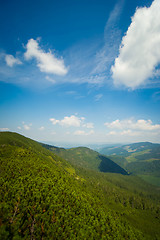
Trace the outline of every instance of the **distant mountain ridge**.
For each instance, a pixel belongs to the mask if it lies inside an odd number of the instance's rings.
[[[127,171],[133,174],[137,175],[151,183],[160,186],[160,144],[158,144],[147,142],[138,142],[140,143],[135,143],[121,146],[121,147],[104,148],[99,150],[100,153],[105,155],[118,164]]]
[[[158,156],[159,157],[160,144],[153,143],[149,142],[137,142],[139,143],[135,143],[124,145],[119,147],[119,146],[101,148],[98,152],[102,154],[109,155],[116,155],[125,156],[130,156],[132,153],[139,152],[150,149],[153,155],[154,152],[155,154],[158,153],[157,157]]]

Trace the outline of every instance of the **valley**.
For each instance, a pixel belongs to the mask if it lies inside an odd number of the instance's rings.
[[[108,157],[116,163],[118,164],[131,174],[136,175],[140,177],[150,183],[155,185],[160,186],[160,144],[155,144],[147,142],[144,142],[140,143],[135,143],[133,144],[115,147],[110,147],[99,149],[99,153],[103,154]]]

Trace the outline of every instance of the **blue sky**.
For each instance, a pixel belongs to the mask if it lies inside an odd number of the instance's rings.
[[[0,131],[14,131],[39,141],[49,142],[61,146],[65,143],[74,144],[107,143],[122,143],[144,141],[160,142],[160,30],[160,0],[149,1],[143,0],[119,0],[115,1],[91,0],[79,0],[59,1],[43,0],[13,1],[0,1],[0,111]]]

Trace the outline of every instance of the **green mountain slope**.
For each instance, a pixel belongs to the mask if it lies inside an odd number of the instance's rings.
[[[118,174],[108,173],[104,173],[79,167],[74,168],[66,161],[43,147],[38,143],[15,133],[8,133],[0,132],[0,182],[1,186],[0,193],[0,239],[65,239],[159,239],[160,233],[160,206],[159,201],[160,197],[159,190],[135,177]]]
[[[110,159],[105,156],[102,155],[97,152],[85,147],[81,147],[73,148],[69,149],[59,148],[52,146],[43,144],[41,145],[63,158],[69,162],[74,166],[77,166],[102,172],[106,172],[119,173],[126,175],[128,174],[124,169]]]
[[[147,142],[143,142],[141,143],[137,143],[128,145],[120,146],[122,147],[105,148],[100,150],[100,152],[108,154],[112,154],[108,157],[132,174],[138,175],[142,178],[149,182],[158,186],[160,186],[160,144],[155,144]]]

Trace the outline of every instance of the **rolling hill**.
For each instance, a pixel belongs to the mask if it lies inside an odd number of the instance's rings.
[[[74,168],[70,163],[38,143],[30,139],[16,133],[4,132],[0,132],[0,182],[1,186],[0,193],[0,238],[5,240],[12,239],[92,239],[159,239],[160,233],[160,194],[158,188],[148,184],[137,177],[113,173],[106,173],[91,169],[83,168],[83,166],[78,166]]]
[[[113,161],[105,156],[100,154],[99,153],[95,151],[85,147],[81,147],[73,148],[69,149],[59,148],[52,146],[44,144],[42,144],[42,146],[50,150],[59,156],[63,158],[73,165],[73,166],[77,166],[82,167],[93,170],[96,170],[102,172],[107,172],[118,173],[126,175],[128,174],[125,170]]]

